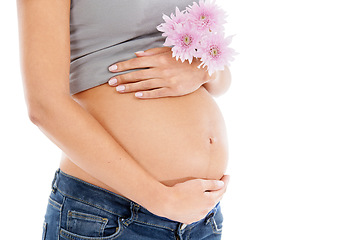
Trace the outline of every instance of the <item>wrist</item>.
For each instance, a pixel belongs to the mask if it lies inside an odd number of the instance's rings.
[[[159,194],[153,194],[151,198],[152,198],[152,200],[149,206],[148,210],[154,214],[156,215],[176,221],[181,221],[178,210],[182,208],[179,205],[179,200],[180,198],[178,193],[174,187],[170,187],[163,185],[163,188],[158,192],[157,193]]]
[[[167,210],[167,206],[171,197],[170,198],[171,187],[168,187],[159,182],[157,182],[159,183],[150,190],[152,191],[148,191],[149,195],[148,193],[144,200],[145,201],[142,201],[141,205],[154,214],[158,215],[159,216],[166,216]]]
[[[209,82],[213,81],[213,77],[214,73],[211,77],[208,72],[204,67],[203,70],[202,68],[203,74],[202,83],[205,84]]]
[[[193,66],[195,71],[197,71],[198,76],[197,78],[200,83],[200,87],[201,86],[205,84],[214,80],[214,74],[211,75],[213,76],[210,76],[208,70],[207,72],[207,67],[199,67],[199,66],[201,62],[198,58],[195,58],[192,63]]]
[[[204,80],[205,80],[203,84],[204,86],[207,85],[211,84],[213,82],[217,79],[218,72],[214,72],[211,76],[209,75],[208,71],[205,71],[205,75],[207,76],[204,76]]]

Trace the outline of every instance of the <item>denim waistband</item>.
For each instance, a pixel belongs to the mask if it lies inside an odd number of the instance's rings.
[[[52,188],[54,192],[58,191],[66,197],[74,199],[120,216],[126,214],[131,209],[136,212],[136,221],[138,221],[165,228],[174,231],[184,224],[162,217],[155,215],[140,205],[133,201],[110,191],[86,182],[82,180],[67,174],[58,169],[55,174],[55,176],[52,184]],[[195,225],[202,221],[205,221],[215,214],[219,207],[219,202],[207,215],[204,219],[189,225]]]

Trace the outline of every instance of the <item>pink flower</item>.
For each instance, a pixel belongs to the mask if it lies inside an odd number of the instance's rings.
[[[220,70],[224,70],[224,66],[229,65],[229,61],[233,60],[234,50],[228,46],[231,41],[231,37],[224,38],[223,34],[211,34],[208,38],[204,38],[201,42],[201,47],[199,50],[201,53],[201,63],[198,67],[207,67],[208,72],[210,76],[216,71]]]
[[[181,12],[176,6],[175,14],[171,13],[170,17],[163,14],[164,23],[161,24],[156,28],[163,33],[162,35],[166,37],[164,46],[172,46],[172,56],[176,58],[176,60],[180,59],[183,62],[187,60],[192,63],[193,58],[200,58],[201,63],[198,67],[206,67],[210,76],[216,71],[221,70],[233,60],[234,50],[228,46],[231,41],[231,37],[225,38],[223,25],[225,22],[225,12],[214,3],[214,0],[200,0],[198,4],[195,2],[185,10]]]
[[[166,37],[167,36],[171,35],[174,31],[175,29],[175,25],[180,24],[182,24],[187,20],[186,15],[187,14],[185,10],[184,11],[180,11],[178,7],[176,7],[175,14],[174,16],[174,13],[171,13],[170,17],[164,14],[163,17],[163,18],[165,21],[165,23],[163,23],[158,26],[157,25],[157,30],[164,33],[162,35]]]
[[[200,39],[201,35],[194,27],[190,22],[186,22],[183,24],[176,24],[173,32],[167,37],[165,41],[164,46],[172,46],[173,57],[176,57],[176,60],[180,59],[183,63],[187,59],[191,64],[193,57],[197,54],[196,50],[199,46]]]
[[[193,22],[197,26],[199,31],[205,31],[218,32],[223,31],[223,25],[226,21],[225,20],[225,12],[220,8],[211,0],[200,0],[198,5],[195,1],[187,10],[189,13],[189,20]]]

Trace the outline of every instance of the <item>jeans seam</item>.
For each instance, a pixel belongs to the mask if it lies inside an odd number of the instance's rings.
[[[78,235],[74,233],[72,233],[64,229],[60,229],[59,237],[60,235],[63,237],[67,239],[75,239],[73,238],[80,239],[85,239],[83,240],[92,239],[98,239],[96,238],[107,240],[113,240],[118,238],[122,233],[124,229],[122,228],[124,227],[120,227],[120,223],[118,220],[119,226],[119,228],[116,233],[111,236],[103,237],[89,237]]]
[[[192,226],[191,225],[188,231],[188,233],[185,240],[191,240],[191,233],[192,229],[198,224],[196,224]]]
[[[50,197],[49,198],[54,204],[58,205],[59,209],[62,205]]]
[[[73,199],[78,201],[89,205],[94,207],[108,212],[120,217],[125,217],[123,216],[122,216],[112,211],[101,207],[88,202],[81,199],[79,199],[77,198],[62,192],[61,190],[57,189],[59,192],[68,198]]]
[[[60,170],[60,173],[76,181],[78,181],[87,185],[91,187],[95,188],[99,190],[104,191],[114,196],[121,198],[123,200],[127,201],[129,203],[133,202],[132,201],[122,196],[112,192],[108,190],[97,186],[89,183],[78,178],[72,176],[65,173]]]
[[[65,201],[66,197],[63,197],[62,202],[61,208],[59,212],[59,218],[58,227],[58,231],[59,231],[57,235],[57,240],[60,240],[60,231],[61,227],[62,213],[62,208]]]
[[[71,218],[87,220],[95,222],[100,223],[99,232],[99,236],[100,238],[102,234],[106,224],[107,224],[108,220],[109,219],[98,216],[90,216],[87,214],[86,214],[87,216],[82,216],[80,212],[79,212],[68,210],[67,215],[67,220],[66,225],[67,229],[69,229],[70,223]]]
[[[46,239],[47,227],[47,222],[44,222],[43,225],[43,229],[42,240],[45,240]]]
[[[55,208],[60,211],[61,211],[61,209],[62,205],[56,202],[50,198],[49,197],[49,202],[48,203]],[[59,204],[57,206],[54,204]]]
[[[214,234],[221,234],[222,229],[218,229],[217,226],[216,222],[214,218],[213,217],[211,221],[212,223],[211,224],[213,231]]]
[[[107,218],[103,218],[106,219],[104,223],[103,221],[103,225],[102,223],[100,229],[100,234],[101,236],[99,237],[103,237],[103,236],[105,229],[106,224],[107,226],[108,220]]]
[[[137,219],[139,205],[137,204],[131,203],[130,210],[131,213],[130,218],[129,218],[125,220],[124,218],[123,223],[126,226],[128,226]]]
[[[92,220],[99,223],[103,223],[107,221],[107,218],[102,217],[89,214],[84,214],[83,216],[81,212],[74,211],[69,209],[68,214],[69,215],[74,218],[78,218],[88,220]]]
[[[160,225],[148,223],[137,220],[134,220],[134,222],[140,223],[146,225],[152,226],[164,229],[168,229],[169,230],[174,231],[177,229],[172,229],[172,228]]]

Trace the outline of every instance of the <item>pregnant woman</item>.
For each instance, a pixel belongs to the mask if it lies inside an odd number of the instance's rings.
[[[229,178],[225,174],[228,156],[226,134],[223,118],[212,96],[224,93],[229,88],[230,76],[228,69],[217,72],[210,77],[205,69],[198,69],[199,61],[195,59],[192,64],[178,61],[172,57],[170,48],[162,47],[164,39],[156,28],[162,21],[162,14],[170,14],[177,6],[182,10],[193,2],[188,0],[51,0],[18,0],[20,43],[24,89],[30,119],[52,141],[63,151],[59,170],[55,174],[44,222],[43,239],[211,239],[221,239],[222,217],[219,202],[225,192]]]

